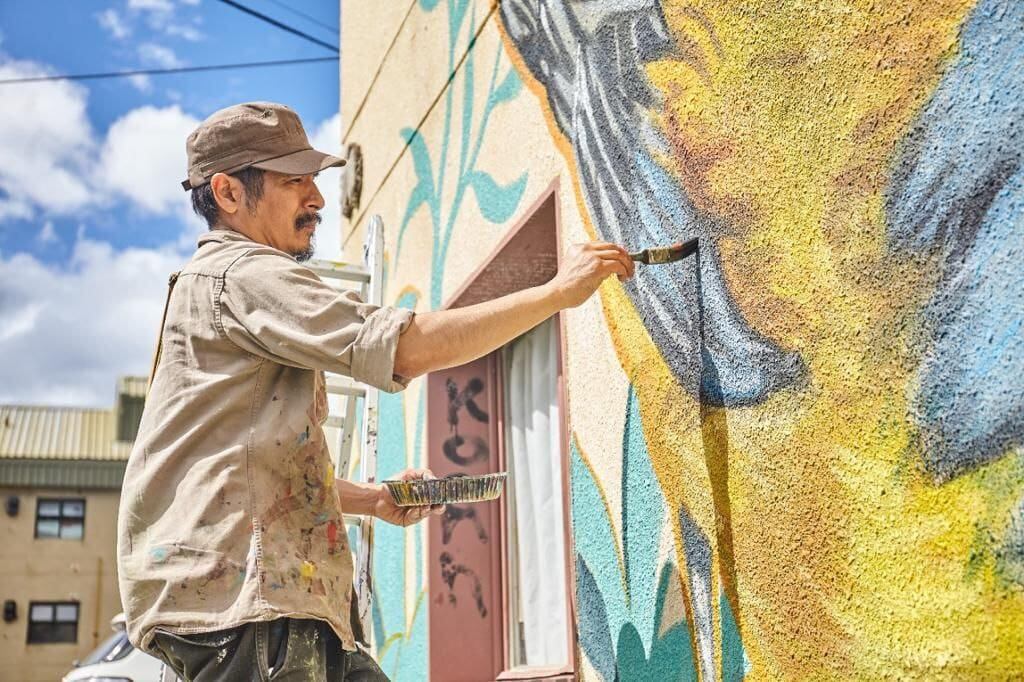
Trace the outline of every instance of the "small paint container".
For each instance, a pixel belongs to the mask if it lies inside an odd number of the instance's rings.
[[[414,506],[480,502],[494,500],[500,496],[507,477],[507,471],[489,474],[472,476],[460,475],[437,479],[389,480],[382,481],[398,506]]]

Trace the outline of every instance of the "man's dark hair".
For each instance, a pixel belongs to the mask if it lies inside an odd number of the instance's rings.
[[[191,190],[191,201],[194,212],[206,221],[210,229],[214,229],[217,225],[219,217],[219,208],[214,196],[211,184],[208,182]],[[245,206],[250,212],[254,211],[263,193],[264,181],[264,170],[252,167],[248,167],[229,175],[240,181],[245,189]]]

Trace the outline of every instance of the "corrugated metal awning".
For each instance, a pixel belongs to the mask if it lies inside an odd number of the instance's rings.
[[[38,459],[0,459],[0,486],[9,487],[43,487],[116,490],[121,487],[126,465],[126,461],[106,461]]]
[[[112,410],[61,407],[15,406],[0,406],[0,458],[79,459],[107,460],[120,458],[118,450],[113,447],[116,439],[114,414]]]

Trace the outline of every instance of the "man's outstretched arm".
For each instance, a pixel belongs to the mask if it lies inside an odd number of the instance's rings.
[[[577,306],[591,296],[606,277],[617,274],[621,281],[633,276],[634,264],[623,247],[605,242],[590,242],[573,246],[567,254],[556,276],[550,282],[489,301],[457,309],[418,313],[400,337],[396,351],[394,373],[408,379],[430,372],[467,363],[495,350],[528,331],[562,309]]]

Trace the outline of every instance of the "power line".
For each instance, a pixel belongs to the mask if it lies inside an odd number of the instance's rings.
[[[276,66],[333,61],[337,61],[339,57],[330,57],[295,59],[215,65],[170,68],[166,69],[152,69],[84,74],[62,75],[31,77],[0,80],[0,85],[63,80],[77,80],[100,79],[141,75],[158,75],[176,73],[183,73]]]
[[[266,0],[269,2],[291,13],[302,17],[332,32],[333,35],[337,36],[339,32],[339,28],[322,22],[314,17],[298,10],[278,0]]]
[[[338,53],[339,49],[335,46],[320,40],[308,34],[291,27],[276,20],[270,17],[247,7],[234,0],[220,0],[221,2],[259,19],[285,31],[305,39],[315,44],[328,48],[334,53]]]

